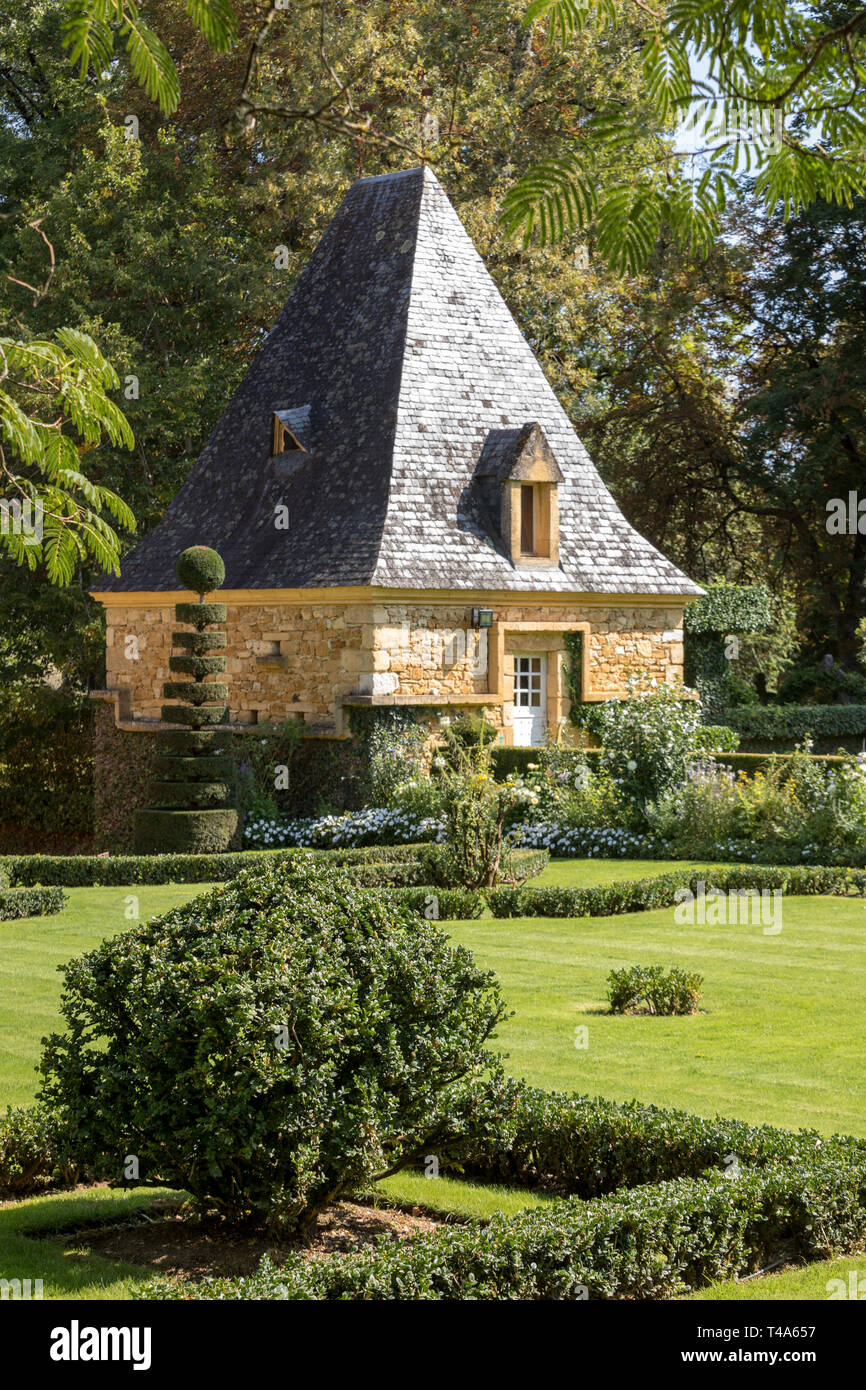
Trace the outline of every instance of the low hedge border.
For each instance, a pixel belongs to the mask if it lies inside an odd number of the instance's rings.
[[[14,887],[12,888],[0,888],[0,920],[5,920],[52,915],[61,911],[68,900],[67,896],[60,887]]]
[[[799,740],[809,735],[814,738],[851,737],[866,737],[866,704],[804,705],[786,704],[766,706],[742,706],[725,708],[721,714],[722,722],[747,738],[773,740]]]
[[[854,1163],[866,1165],[866,1140],[844,1135],[822,1136],[811,1130],[795,1131],[718,1116],[711,1119],[684,1111],[590,1096],[545,1091],[508,1078],[493,1079],[474,1091],[464,1117],[464,1130],[479,1136],[461,1151],[460,1170],[487,1183],[501,1183],[592,1200],[620,1189],[704,1175],[709,1168],[727,1172],[733,1155],[741,1168],[761,1168],[775,1164],[831,1160],[839,1166]]]
[[[743,772],[751,777],[757,772],[763,772],[777,766],[783,772],[786,765],[794,755],[788,751],[771,751],[759,752],[714,753],[712,757],[714,762],[727,767],[737,772]],[[809,754],[810,762],[821,765],[827,769],[845,760],[838,753],[828,754]]]
[[[442,1154],[443,1170],[458,1170],[480,1180],[589,1199],[607,1196],[620,1189],[704,1175],[711,1169],[728,1172],[732,1155],[742,1169],[819,1161],[833,1162],[838,1169],[851,1164],[866,1165],[866,1139],[840,1135],[825,1137],[812,1130],[795,1131],[718,1116],[711,1119],[684,1111],[576,1094],[551,1092],[499,1075],[473,1088],[460,1104],[456,1119],[458,1165]],[[0,1119],[0,1193],[35,1189],[34,1185],[55,1175],[63,1148],[49,1112],[39,1105],[9,1110]]]
[[[266,858],[296,855],[298,850],[268,850],[205,854],[124,855],[114,856],[10,856],[0,860],[0,874],[6,874],[12,887],[54,884],[69,887],[212,882],[225,881]]]
[[[407,1300],[549,1300],[666,1299],[740,1273],[757,1270],[783,1252],[788,1259],[818,1260],[856,1248],[866,1224],[866,1164],[841,1170],[828,1162],[743,1172],[738,1178],[685,1179],[627,1191],[593,1201],[562,1199],[511,1218],[495,1215],[487,1226],[451,1227],[401,1243],[382,1244],[372,1252],[310,1260],[294,1254],[279,1269],[267,1258],[252,1278],[208,1280],[198,1285],[152,1280],[142,1295],[148,1299]]]
[[[417,858],[426,847],[421,845],[399,845],[325,851],[290,849],[250,850],[209,855],[187,854],[97,856],[57,856],[29,855],[0,857],[0,874],[12,887],[54,884],[70,887],[81,886],[122,886],[136,884],[194,883],[227,881],[243,870],[270,858],[279,858],[308,853],[324,856],[335,866],[383,862],[396,863]]]
[[[814,1260],[855,1248],[866,1225],[866,1140],[791,1130],[595,1098],[546,1092],[507,1078],[489,1082],[474,1093],[463,1122],[480,1137],[464,1152],[461,1171],[481,1179],[570,1194],[565,1198],[512,1218],[495,1216],[487,1227],[448,1228],[370,1253],[308,1261],[292,1256],[280,1270],[266,1259],[252,1278],[206,1281],[194,1288],[157,1279],[148,1286],[145,1297],[213,1299],[557,1299],[669,1298],[712,1281],[760,1269],[781,1253],[789,1259]]]
[[[487,900],[495,918],[534,917],[584,917],[607,916],[676,905],[678,891],[687,888],[697,895],[702,883],[708,891],[728,892],[734,890],[779,890],[785,894],[810,895],[851,893],[866,897],[866,870],[841,867],[801,865],[787,867],[744,864],[727,868],[706,867],[687,874],[672,872],[652,878],[617,882],[591,887],[494,888],[487,891]]]
[[[257,850],[208,855],[180,854],[128,856],[10,856],[0,860],[0,882],[7,881],[12,888],[49,884],[68,886],[121,886],[139,884],[222,882],[266,859],[310,853],[346,874],[356,886],[373,888],[381,886],[415,888],[423,886],[425,843],[326,850],[283,849]],[[547,850],[519,849],[512,852],[522,879],[534,877],[542,871],[549,860]],[[438,890],[440,898],[463,890]]]
[[[401,903],[431,920],[472,920],[480,917],[486,906],[486,896],[483,890],[455,888],[442,888],[423,885],[412,887],[385,887],[382,891],[392,895]]]

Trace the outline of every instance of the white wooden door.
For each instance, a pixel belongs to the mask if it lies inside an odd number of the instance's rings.
[[[546,657],[541,655],[514,655],[514,696],[513,725],[515,746],[530,746],[543,744],[545,740],[546,724]]]

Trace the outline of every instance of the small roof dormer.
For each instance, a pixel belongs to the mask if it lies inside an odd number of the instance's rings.
[[[274,410],[272,417],[271,453],[274,457],[285,452],[296,451],[309,452],[310,444],[310,404],[295,408],[282,408]]]
[[[486,493],[488,505],[499,518],[501,539],[507,554],[516,567],[532,568],[557,566],[559,562],[559,510],[558,487],[563,480],[563,475],[540,424],[530,420],[520,428],[491,431],[486,440],[476,472]]]

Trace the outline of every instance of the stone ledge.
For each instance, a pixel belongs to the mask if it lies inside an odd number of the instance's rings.
[[[503,704],[502,696],[494,693],[468,694],[441,692],[431,692],[418,695],[375,695],[353,694],[342,697],[340,703],[344,706],[409,706],[413,705],[438,707],[459,705],[494,706]]]

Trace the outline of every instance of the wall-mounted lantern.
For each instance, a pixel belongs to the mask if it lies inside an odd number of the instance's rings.
[[[471,626],[478,629],[490,629],[493,624],[493,610],[481,608],[473,608],[471,611]]]

